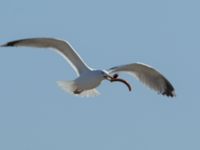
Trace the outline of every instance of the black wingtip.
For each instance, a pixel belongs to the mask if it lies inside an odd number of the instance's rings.
[[[175,97],[176,96],[174,88],[169,81],[166,80],[166,88],[164,92],[163,91],[162,95],[165,95],[169,97]]]
[[[165,95],[169,97],[175,97],[176,95],[174,90],[172,91],[170,91],[167,90],[161,94],[164,95]]]
[[[11,41],[13,42],[9,42],[5,44],[1,45],[1,47],[6,47],[15,46],[18,41]]]

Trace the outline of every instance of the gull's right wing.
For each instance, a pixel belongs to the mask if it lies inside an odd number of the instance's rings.
[[[22,39],[9,42],[5,44],[1,45],[1,47],[16,46],[30,47],[45,48],[52,48],[56,49],[58,53],[62,55],[70,64],[76,72],[77,74],[78,75],[79,75],[84,72],[89,71],[90,69],[87,65],[78,54],[72,47],[68,42],[62,40],[51,38],[31,38],[29,39]]]

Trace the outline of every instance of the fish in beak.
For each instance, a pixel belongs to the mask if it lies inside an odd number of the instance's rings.
[[[120,82],[126,85],[127,86],[129,91],[133,90],[132,89],[131,86],[126,80],[119,78],[118,79],[118,74],[114,74],[113,77],[109,75],[106,75],[105,78],[111,82]]]

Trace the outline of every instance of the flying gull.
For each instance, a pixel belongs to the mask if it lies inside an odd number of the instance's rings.
[[[111,82],[120,82],[126,85],[129,91],[131,91],[131,86],[126,80],[119,78],[119,73],[123,73],[122,72],[131,74],[138,79],[147,86],[161,94],[170,97],[175,97],[175,90],[171,83],[158,71],[148,65],[141,63],[134,63],[117,66],[106,70],[98,70],[90,68],[83,60],[71,45],[67,42],[59,39],[51,38],[30,38],[28,39],[22,39],[8,42],[8,43],[1,45],[1,47],[11,47],[11,46],[45,48],[52,48],[66,59],[75,71],[77,76],[74,80],[66,81],[57,81],[58,85],[65,91],[78,96],[95,96],[100,94],[96,89],[101,83],[104,80],[108,80]]]

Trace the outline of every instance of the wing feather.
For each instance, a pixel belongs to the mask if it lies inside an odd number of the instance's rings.
[[[107,71],[111,74],[112,74],[116,73],[121,72],[131,73],[133,75],[142,82],[149,87],[162,94],[162,95],[171,96],[171,97],[175,96],[175,91],[173,86],[172,85],[160,72],[153,68],[147,65],[139,63],[132,63],[134,64],[130,64],[118,66],[111,68]]]
[[[25,39],[17,40],[6,43],[7,44],[2,45],[2,47],[13,46],[24,46],[29,47],[46,48],[52,48],[56,49],[58,53],[62,55],[70,64],[76,72],[77,74],[78,75],[79,75],[84,72],[90,70],[90,69],[86,63],[84,63],[84,62],[77,52],[76,52],[68,42],[62,40],[51,38],[31,38],[29,39]]]

